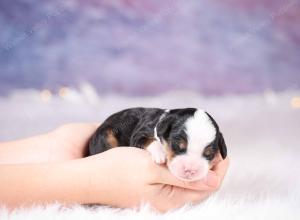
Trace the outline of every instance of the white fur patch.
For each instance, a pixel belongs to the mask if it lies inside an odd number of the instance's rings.
[[[212,123],[210,119],[204,110],[199,109],[195,112],[194,116],[188,119],[187,120],[185,124],[188,141],[187,153],[189,154],[193,154],[195,153],[201,155],[201,154],[206,146],[214,140],[216,135],[216,129]]]
[[[161,116],[160,116],[159,120],[154,129],[154,138],[158,141],[160,142],[160,140],[158,136],[157,135],[157,124],[171,111],[168,109],[167,108]]]

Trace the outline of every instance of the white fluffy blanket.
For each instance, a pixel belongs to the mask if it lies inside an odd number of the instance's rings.
[[[63,123],[91,121],[101,121],[112,112],[126,107],[137,106],[155,106],[169,108],[191,106],[205,108],[214,115],[224,133],[229,150],[229,155],[231,162],[227,176],[220,191],[203,203],[193,207],[188,206],[162,215],[153,212],[147,206],[143,206],[141,210],[121,210],[104,207],[90,209],[80,206],[69,208],[63,208],[56,204],[45,207],[34,207],[30,209],[19,209],[9,215],[3,207],[0,211],[0,219],[113,219],[117,218],[124,219],[243,219],[300,219],[300,159],[300,109],[292,108],[291,101],[293,97],[299,95],[300,91],[291,91],[278,94],[267,92],[263,95],[232,96],[220,97],[203,97],[193,93],[183,92],[169,93],[158,97],[130,98],[111,96],[98,97],[89,86],[85,86],[79,91],[70,90],[64,98],[54,96],[49,102],[42,102],[37,91],[23,91],[13,94],[7,98],[0,98],[0,140],[9,140],[47,131]]]

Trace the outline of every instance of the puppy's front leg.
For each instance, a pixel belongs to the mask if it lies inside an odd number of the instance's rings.
[[[154,162],[158,164],[164,164],[166,161],[166,154],[163,148],[163,145],[158,141],[154,141],[149,145],[148,145],[146,149],[150,152],[151,155]]]

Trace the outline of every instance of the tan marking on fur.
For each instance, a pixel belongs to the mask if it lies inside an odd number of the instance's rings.
[[[169,162],[174,158],[175,154],[167,142],[164,141],[163,143],[164,149],[166,153],[167,157],[167,162]],[[187,142],[183,140],[181,140],[181,144],[180,142],[179,146],[181,149],[186,149],[187,147]]]
[[[172,160],[175,155],[174,153],[169,146],[169,145],[168,143],[164,141],[163,144],[164,150],[166,154],[167,159],[167,163],[168,163]]]
[[[108,130],[107,133],[107,141],[112,148],[116,147],[118,146],[118,142],[112,131],[113,130]]]
[[[156,140],[153,138],[149,138],[146,142],[143,147],[143,149],[145,149],[154,141]]]
[[[213,154],[213,150],[211,146],[209,146],[205,148],[203,152],[204,157],[205,156],[209,156],[208,157],[212,154]]]

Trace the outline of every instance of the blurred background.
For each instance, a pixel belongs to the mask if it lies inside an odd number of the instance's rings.
[[[48,130],[63,123],[78,121],[102,121],[111,113],[120,109],[133,106],[154,106],[167,108],[193,106],[210,110],[220,121],[227,117],[228,125],[237,120],[237,114],[242,114],[252,122],[250,115],[257,111],[263,118],[262,107],[271,108],[277,113],[282,113],[281,108],[285,107],[288,115],[293,116],[292,121],[299,116],[300,100],[300,27],[300,3],[295,0],[247,0],[243,1],[231,0],[169,0],[165,1],[127,0],[68,0],[64,1],[10,0],[0,0],[0,7],[0,139],[6,140]],[[241,112],[236,112],[239,105]]]
[[[155,95],[172,90],[189,90],[209,95],[215,95],[249,93],[260,93],[268,90],[281,91],[289,89],[299,89],[300,85],[300,6],[297,0],[263,0],[259,1],[247,0],[243,1],[231,0],[220,1],[216,0],[170,0],[164,1],[154,0],[150,1],[142,0],[69,0],[65,1],[9,0],[0,0],[0,25],[1,29],[0,40],[0,94],[5,95],[16,89],[30,88],[45,89],[55,93],[62,87],[72,87],[77,88],[84,82],[90,83],[100,94],[116,93],[132,96]]]

